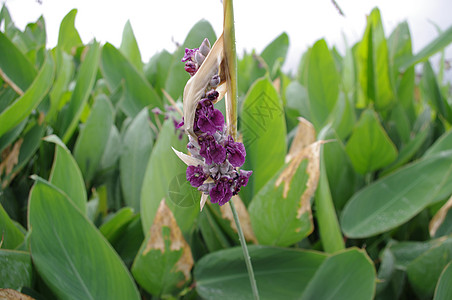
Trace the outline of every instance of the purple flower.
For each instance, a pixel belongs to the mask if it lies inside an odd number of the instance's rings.
[[[199,165],[197,166],[188,166],[187,170],[186,171],[186,178],[190,183],[193,187],[197,187],[201,186],[206,179],[208,177],[204,173],[201,166]]]
[[[241,143],[233,141],[235,140],[230,136],[228,136],[228,140],[225,146],[228,155],[228,159],[231,164],[235,167],[241,167],[245,161],[246,151],[244,145]]]
[[[185,48],[185,52],[184,56],[181,61],[183,62],[192,61],[195,55],[195,54],[199,49],[200,48],[188,49],[190,48]]]
[[[196,73],[198,69],[196,64],[194,62],[190,61],[189,61],[187,62],[186,63],[184,68],[192,77]]]
[[[214,108],[210,100],[206,98],[200,101],[200,107],[196,112],[198,117],[196,124],[199,129],[204,132],[210,134],[214,134],[218,131],[222,130],[224,125],[224,117],[220,111]]]
[[[215,186],[211,189],[209,193],[211,200],[212,203],[217,203],[221,206],[228,202],[231,198],[233,194],[231,190],[232,184],[233,184],[233,180],[231,178],[227,177],[222,177],[217,182]]]
[[[250,176],[252,175],[253,171],[240,170],[240,173],[238,179],[237,177],[235,182],[236,184],[234,191],[234,195],[238,194],[242,186],[246,186],[248,182]]]
[[[198,143],[201,148],[199,154],[204,158],[207,165],[209,165],[213,162],[219,164],[223,162],[226,158],[226,149],[221,145],[217,143],[212,135],[206,135],[198,137]]]

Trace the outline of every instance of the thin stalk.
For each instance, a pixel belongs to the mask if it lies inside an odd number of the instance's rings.
[[[246,242],[240,223],[237,212],[234,205],[232,200],[229,202],[237,228],[238,233],[240,242],[241,244],[244,257],[248,273],[251,286],[253,294],[255,300],[259,300],[259,295],[252,265],[247,246]]]
[[[225,102],[226,110],[226,119],[228,134],[237,140],[237,105],[238,101],[237,88],[237,61],[235,35],[233,7],[233,0],[223,0],[224,16],[223,32],[224,36],[224,67],[227,83],[227,90]],[[255,300],[259,300],[259,296],[253,269],[247,246],[238,216],[238,215],[232,200],[229,201],[238,233],[240,242],[242,249],[254,298]]]

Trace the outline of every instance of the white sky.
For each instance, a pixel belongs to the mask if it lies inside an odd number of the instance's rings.
[[[263,0],[235,0],[234,5],[236,24],[236,36],[239,55],[244,49],[261,51],[267,44],[284,31],[288,33],[290,41],[289,53],[285,68],[295,70],[302,53],[318,39],[325,38],[330,46],[336,45],[342,53],[344,49],[343,34],[347,37],[348,43],[352,44],[361,38],[365,27],[366,17],[375,5],[380,8],[386,36],[392,31],[399,22],[407,19],[412,34],[414,51],[417,52],[437,35],[437,31],[429,21],[434,21],[443,31],[452,25],[452,0],[336,0],[346,16],[340,16],[330,0],[279,0],[275,1]],[[41,15],[45,16],[48,46],[53,47],[57,43],[59,25],[64,16],[73,8],[78,8],[75,24],[83,41],[87,43],[94,38],[102,42],[109,42],[118,47],[121,41],[123,28],[127,20],[131,22],[144,62],[148,61],[151,56],[162,49],[166,49],[171,52],[175,49],[174,41],[181,43],[192,26],[202,18],[208,19],[219,36],[222,28],[222,5],[220,0],[129,0],[125,1],[111,0],[41,0],[41,5],[35,0],[0,0],[0,4],[5,2],[16,25],[22,29],[30,22],[34,22]],[[452,47],[448,47],[446,58],[452,59]]]

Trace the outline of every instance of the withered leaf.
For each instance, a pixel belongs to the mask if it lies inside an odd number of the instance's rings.
[[[182,255],[175,266],[175,271],[181,271],[187,280],[190,278],[190,272],[194,263],[190,247],[184,238],[180,229],[172,212],[166,204],[164,199],[162,199],[158,209],[149,233],[149,239],[145,249],[143,252],[143,257],[150,251],[155,249],[159,250],[163,253],[168,250],[175,251],[182,249]],[[165,249],[165,240],[162,231],[162,227],[168,227],[170,230],[170,249]]]
[[[431,237],[434,237],[438,229],[444,221],[446,216],[448,212],[452,207],[452,195],[448,200],[438,211],[431,220],[429,224],[429,232]]]
[[[234,203],[243,232],[246,240],[255,244],[259,243],[258,242],[254,234],[251,223],[250,218],[248,211],[246,207],[238,195],[234,195],[231,199]],[[234,219],[230,205],[224,205],[219,207],[223,218],[229,220],[232,229],[237,233],[237,227],[235,223]]]
[[[0,289],[0,300],[33,300],[35,299],[27,295],[21,293],[15,290],[11,289]]]

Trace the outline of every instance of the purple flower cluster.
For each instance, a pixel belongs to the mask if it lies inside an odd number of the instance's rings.
[[[242,143],[234,141],[234,138],[226,133],[226,128],[223,114],[217,109],[215,109],[213,104],[217,101],[219,94],[216,89],[220,82],[220,76],[214,75],[211,79],[196,109],[193,129],[196,137],[189,135],[189,141],[187,147],[192,156],[203,163],[196,166],[191,165],[187,167],[186,177],[192,186],[197,188],[205,194],[209,195],[212,203],[217,203],[222,206],[229,201],[233,195],[237,195],[242,186],[246,186],[253,171],[237,170],[244,164],[246,153],[245,148]],[[199,48],[191,49],[186,49],[182,62],[185,62],[185,69],[191,76],[195,75],[210,50],[210,44],[206,38]]]

